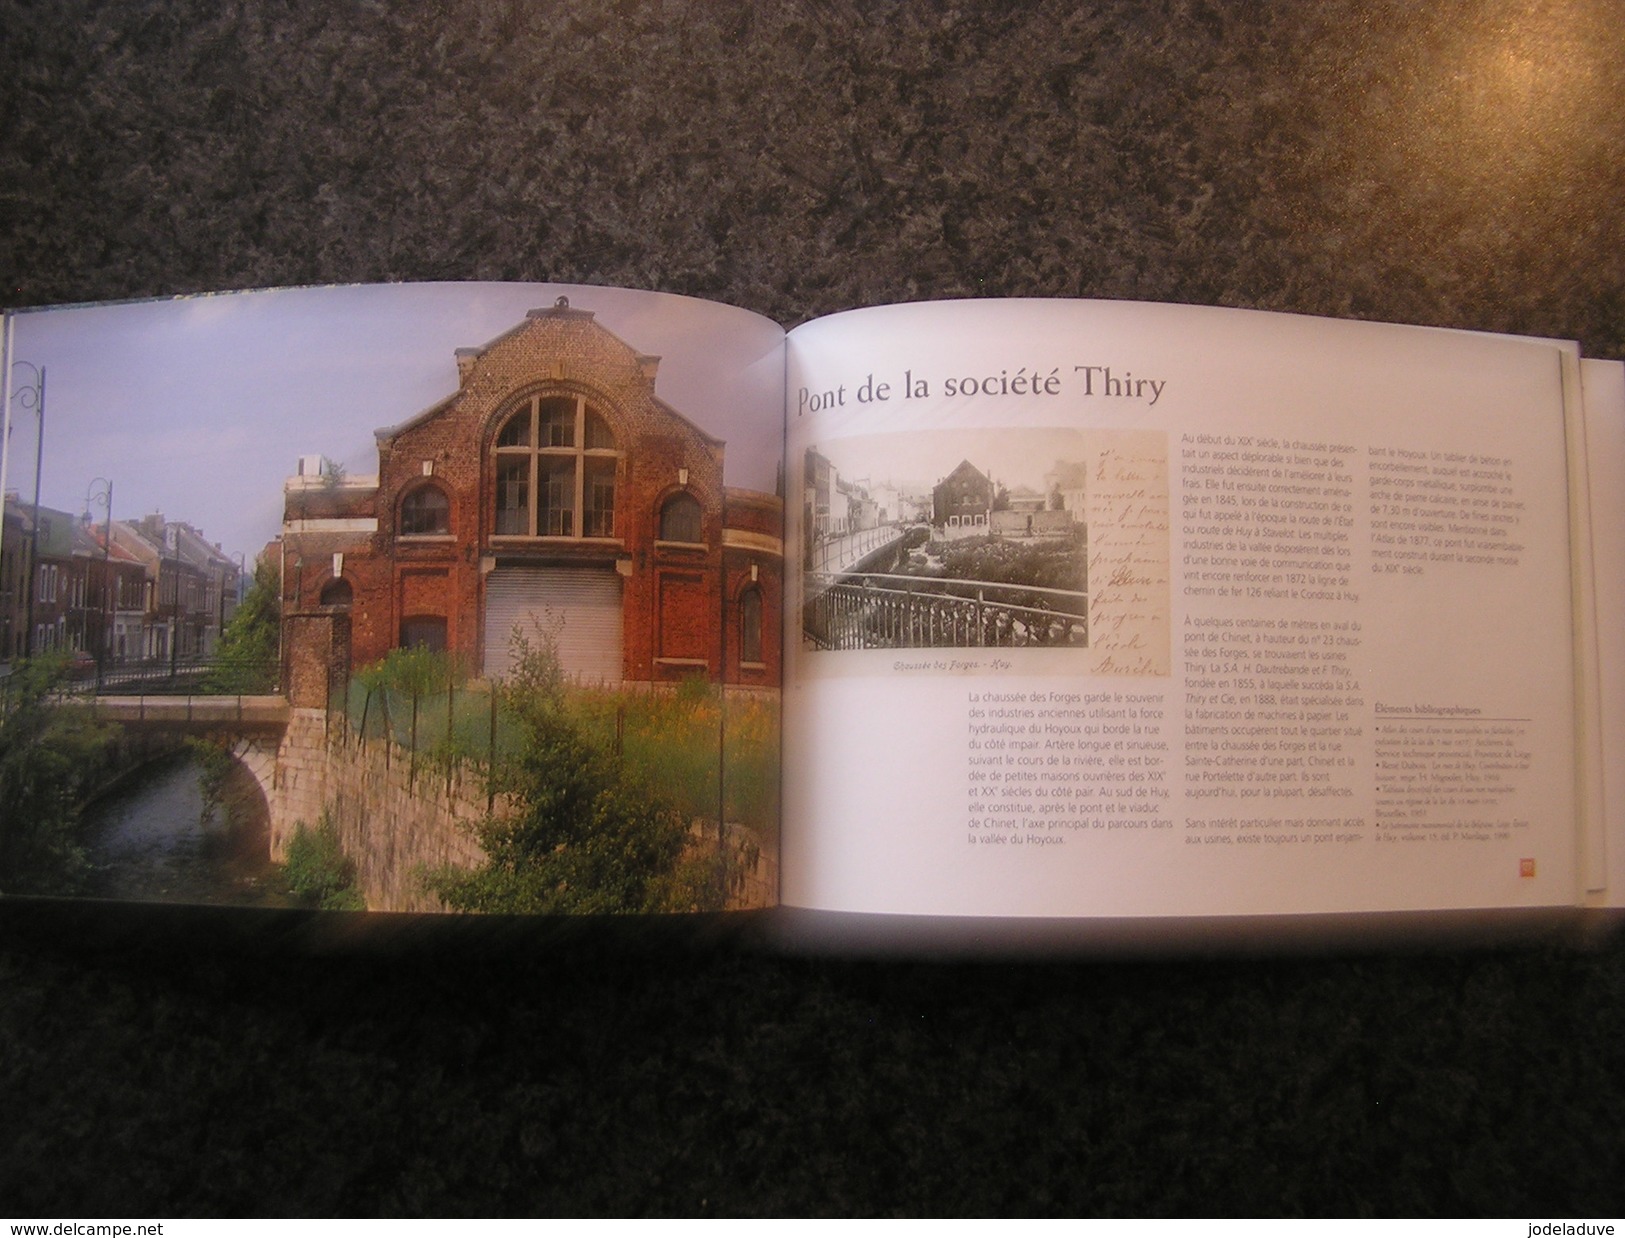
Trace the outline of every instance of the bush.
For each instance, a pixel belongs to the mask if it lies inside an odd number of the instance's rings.
[[[96,723],[85,708],[59,699],[70,669],[67,658],[59,653],[19,661],[0,685],[0,889],[7,893],[64,894],[80,893],[89,865],[79,840],[80,804],[102,771],[114,729]]]
[[[545,639],[522,650],[515,673],[500,689],[503,706],[521,727],[525,740],[518,752],[499,761],[492,773],[496,789],[515,803],[513,815],[487,820],[478,831],[488,862],[477,871],[443,870],[429,877],[430,888],[456,910],[516,914],[591,914],[681,911],[721,905],[706,867],[688,858],[688,821],[665,794],[630,774],[611,752],[591,741],[588,730],[568,711],[553,646]]]
[[[299,821],[288,847],[285,874],[290,892],[302,901],[326,910],[365,910],[364,900],[355,885],[355,866],[342,850],[336,830],[329,815],[325,813],[314,830]]]
[[[719,774],[725,774],[725,816],[728,821],[747,825],[764,838],[776,837],[778,811],[779,703],[732,691],[725,696],[705,680],[688,680],[674,692],[571,692],[565,708],[594,743],[619,752],[625,776],[656,787],[688,818],[716,818]],[[724,740],[723,765],[719,771],[719,727]]]
[[[423,757],[443,768],[465,757],[484,755],[488,727],[479,723],[467,706],[466,675],[456,657],[418,647],[392,649],[384,658],[356,672],[347,692],[345,705],[351,725],[368,736],[388,735],[400,746],[416,750]],[[459,718],[456,706],[460,695],[465,702]]]
[[[950,577],[1056,589],[1081,590],[1086,588],[1086,549],[1082,533],[1075,531],[1071,537],[1038,543],[1006,541],[996,537],[976,538],[946,544],[944,557]]]
[[[466,679],[452,657],[445,653],[437,653],[421,647],[391,649],[383,659],[357,672],[356,679],[369,689],[381,688],[410,697],[414,695],[422,697],[443,693],[449,685],[459,683]]]

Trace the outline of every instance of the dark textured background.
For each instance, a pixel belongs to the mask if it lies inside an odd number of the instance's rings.
[[[1590,356],[1625,357],[1625,12],[1618,3],[1177,0],[991,7],[915,3],[302,2],[0,3],[0,289],[16,305],[297,283],[424,279],[551,279],[648,287],[728,300],[792,323],[848,306],[925,297],[1071,295],[1245,306],[1578,338]],[[0,944],[0,1211],[17,1214],[598,1213],[1610,1213],[1625,1211],[1625,947],[1528,946],[1267,959],[968,963],[783,958],[740,945],[599,934],[276,948],[276,932],[198,932],[29,922],[11,907]]]

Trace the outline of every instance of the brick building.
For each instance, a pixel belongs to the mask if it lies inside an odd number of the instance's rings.
[[[101,654],[104,665],[112,666],[140,660],[144,653],[148,599],[152,589],[143,560],[118,542],[116,534],[109,545],[107,525],[99,527],[81,522],[81,535],[88,544],[88,573],[91,583],[89,603],[83,619],[84,649]]]
[[[194,527],[153,513],[137,522],[111,521],[112,545],[108,545],[109,524],[42,506],[37,509],[9,494],[5,498],[3,535],[0,539],[0,664],[29,654],[74,649],[95,655],[103,666],[197,658],[212,653],[220,633],[235,612],[239,567]]]
[[[75,519],[71,514],[47,507],[7,503],[14,509],[17,561],[13,573],[18,579],[9,593],[14,609],[10,626],[14,635],[12,656],[73,649],[68,617],[85,588],[83,563],[76,563],[73,554]],[[12,522],[8,522],[7,541],[13,538]]]
[[[723,485],[724,444],[654,394],[658,359],[640,354],[563,298],[481,348],[456,350],[460,386],[452,395],[410,420],[378,433],[378,475],[349,478],[309,455],[285,488],[282,574],[286,617],[344,612],[353,666],[374,662],[395,647],[420,646],[454,652],[476,673],[499,676],[511,668],[514,631],[553,639],[566,671],[582,681],[669,683],[694,675],[763,687],[779,684],[782,498]]]
[[[994,504],[994,487],[988,477],[967,461],[962,461],[951,473],[934,487],[932,524],[940,528],[975,526],[987,526]]]
[[[0,510],[0,664],[7,663],[23,654],[27,589],[31,574],[28,538],[32,525],[30,512],[21,505],[14,494],[6,493]]]

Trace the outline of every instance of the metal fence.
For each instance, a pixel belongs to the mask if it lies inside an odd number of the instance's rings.
[[[280,666],[277,660],[220,659],[212,656],[133,663],[116,663],[102,667],[74,664],[69,680],[78,690],[103,695],[201,695],[272,694],[280,688]]]
[[[724,707],[723,693],[636,692],[584,689],[572,693],[562,716],[587,744],[625,765],[696,818],[713,819],[719,814],[777,834],[777,704],[743,696]],[[500,691],[485,681],[453,681],[428,690],[357,678],[329,693],[328,736],[345,745],[379,746],[385,768],[404,763],[409,787],[442,784],[448,796],[459,777],[483,780],[488,810],[494,806],[504,766],[530,751],[531,734]]]
[[[382,742],[385,763],[400,759],[407,760],[409,784],[415,784],[421,774],[445,778],[448,791],[458,769],[472,764],[486,774],[488,801],[494,797],[489,775],[500,760],[523,749],[522,733],[504,714],[498,696],[488,685],[448,684],[444,689],[425,691],[353,679],[331,690],[328,711],[329,727],[339,726],[341,742],[366,745]]]
[[[805,636],[818,649],[1026,647],[1082,647],[1088,645],[1088,596],[1086,592],[982,581],[868,573],[846,578],[812,573],[803,615]]]
[[[805,566],[809,573],[832,572],[847,568],[902,538],[907,530],[900,525],[885,525],[826,538],[815,543],[808,548]]]
[[[44,658],[62,658],[60,674],[52,693],[59,698],[88,698],[94,696],[232,696],[274,694],[280,689],[280,667],[277,660],[222,659],[207,657],[112,663],[99,667],[84,654],[65,655],[42,655]],[[0,666],[0,706],[14,694],[13,677],[22,664]]]

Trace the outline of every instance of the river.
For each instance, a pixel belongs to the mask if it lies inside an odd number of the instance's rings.
[[[296,905],[282,880],[281,869],[269,861],[269,817],[262,794],[249,771],[232,761],[219,802],[206,817],[199,760],[185,751],[149,763],[126,777],[85,809],[83,835],[93,870],[90,892],[96,897],[125,900],[272,907]]]

